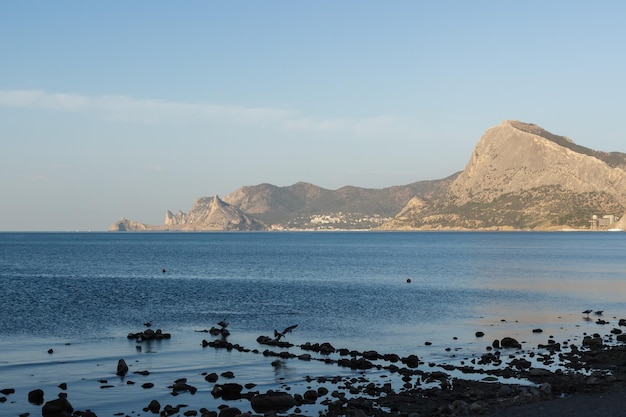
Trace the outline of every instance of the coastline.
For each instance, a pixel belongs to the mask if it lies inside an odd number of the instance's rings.
[[[56,358],[57,352],[49,354],[50,361],[56,363],[55,371],[47,374],[48,386],[45,390],[45,402],[53,400],[57,394],[67,395],[67,401],[79,412],[90,410],[93,414],[72,414],[87,416],[131,415],[220,416],[275,413],[283,415],[424,416],[462,415],[527,416],[541,414],[568,416],[567,410],[576,410],[578,416],[597,415],[598,409],[607,410],[609,416],[622,411],[620,400],[626,391],[626,346],[617,337],[618,326],[604,334],[584,335],[581,343],[565,341],[549,343],[535,347],[518,345],[503,348],[504,338],[500,340],[501,345],[469,360],[461,359],[444,363],[429,363],[411,355],[384,354],[374,351],[359,351],[333,346],[327,342],[309,343],[285,347],[253,343],[246,346],[198,332],[195,339],[203,338],[203,346],[192,347],[195,355],[237,356],[238,367],[199,371],[204,368],[183,366],[170,372],[148,367],[153,358],[144,363],[129,357],[130,372],[123,376],[115,375],[115,355],[97,360],[100,374],[88,376],[89,371],[63,385],[64,375],[57,370],[66,363],[64,357]],[[3,381],[0,398],[0,413],[7,411],[23,416],[39,415],[44,404],[25,404],[30,391],[41,388],[41,384],[21,385],[13,392],[9,381]],[[264,362],[275,378],[245,378],[242,370],[246,361],[259,361]],[[85,402],[85,396],[119,397],[112,407],[99,409]],[[281,394],[270,406],[258,406],[260,398]],[[289,368],[306,366],[307,375],[290,375]],[[155,400],[160,404],[156,414],[147,407]],[[227,390],[240,386],[237,395],[226,394]],[[150,345],[145,341],[138,344],[147,353]],[[52,382],[59,385],[57,390],[50,387]],[[153,357],[162,355],[156,348]]]

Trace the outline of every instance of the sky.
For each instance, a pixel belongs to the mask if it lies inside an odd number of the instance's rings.
[[[242,186],[268,183],[284,187],[303,180],[331,190],[349,185],[376,189],[445,177],[465,168],[476,142],[487,129],[511,118],[534,124],[596,150],[626,152],[624,113],[626,106],[626,2],[616,1],[367,1],[164,1],[100,2],[38,0],[2,3],[0,18],[0,231],[45,231],[104,230],[122,217],[150,224],[163,224],[166,210],[187,212],[197,197],[229,194]]]

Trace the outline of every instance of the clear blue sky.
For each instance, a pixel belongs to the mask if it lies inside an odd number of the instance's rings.
[[[270,183],[284,187],[303,180],[332,190],[345,185],[376,188],[442,178],[464,168],[477,141],[486,129],[510,118],[534,123],[592,149],[626,152],[624,113],[626,106],[626,2],[616,1],[330,1],[130,1],[126,2],[38,1],[7,1],[0,6],[0,230],[103,230],[121,217],[162,225],[166,209],[188,211],[196,197],[228,194],[241,186]]]

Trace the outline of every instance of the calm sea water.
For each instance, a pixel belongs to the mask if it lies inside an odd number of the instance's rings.
[[[300,361],[283,366],[280,371],[269,366],[269,358],[201,349],[200,341],[211,336],[195,331],[209,328],[221,320],[230,322],[231,342],[258,349],[255,338],[296,323],[299,327],[286,338],[293,343],[330,341],[334,346],[401,354],[416,353],[427,360],[448,360],[452,354],[444,346],[469,356],[482,352],[487,342],[475,339],[474,332],[482,329],[490,339],[508,335],[534,342],[530,329],[538,327],[564,337],[595,325],[581,319],[583,309],[605,310],[605,317],[626,317],[626,233],[486,233],[454,232],[410,233],[0,233],[0,386],[21,388],[12,401],[0,405],[0,413],[39,412],[25,401],[29,389],[46,387],[48,400],[57,395],[59,382],[75,381],[74,390],[68,389],[70,402],[77,408],[99,410],[99,416],[132,409],[138,410],[156,396],[168,393],[166,384],[181,376],[194,375],[207,393],[211,388],[200,376],[202,371],[233,369],[262,387],[298,381],[308,373],[338,373],[337,368],[320,370]],[[96,379],[114,376],[116,362],[121,357],[153,372],[151,377],[164,384],[160,391],[131,390],[120,380],[118,390],[97,389]],[[173,335],[171,340],[148,346],[139,353],[125,335],[142,330],[145,321]]]

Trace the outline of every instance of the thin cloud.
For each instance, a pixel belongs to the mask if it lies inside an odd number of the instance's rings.
[[[109,95],[101,96],[89,96],[60,93],[51,93],[39,90],[9,90],[0,92],[0,106],[11,108],[43,109],[66,112],[91,112],[96,113],[104,117],[119,120],[153,123],[172,122],[209,121],[219,120],[224,121],[254,123],[277,122],[294,115],[294,111],[275,108],[237,106],[197,103],[189,103],[151,99],[138,99],[133,97]]]
[[[199,103],[191,103],[153,99],[143,99],[119,95],[90,96],[64,93],[52,93],[40,90],[0,90],[0,107],[28,109],[41,109],[64,112],[76,112],[92,114],[102,118],[128,122],[137,122],[151,124],[177,124],[191,122],[211,122],[255,124],[275,127],[286,132],[318,132],[352,134],[358,136],[406,133],[410,130],[404,121],[398,118],[386,116],[359,118],[318,118],[306,117],[293,110],[268,107],[253,107]]]

